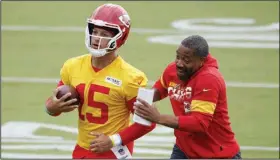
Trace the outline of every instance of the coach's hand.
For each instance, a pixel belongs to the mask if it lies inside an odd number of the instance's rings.
[[[46,107],[49,113],[56,114],[63,112],[69,112],[75,109],[76,108],[78,108],[78,105],[72,105],[73,103],[77,101],[77,99],[73,99],[66,101],[65,100],[72,95],[70,94],[72,93],[68,93],[64,95],[60,98],[59,99],[56,97],[58,92],[58,89],[55,89],[53,92],[53,94],[49,99],[46,105]]]
[[[152,105],[150,105],[145,101],[139,98],[136,99],[140,102],[137,103],[137,102],[134,103],[134,107],[135,111],[134,113],[143,118],[152,122],[158,123],[160,119],[160,113],[157,108],[156,108],[154,104]]]
[[[113,147],[113,144],[110,138],[109,137],[109,136],[102,134],[104,133],[94,132],[94,131],[90,133],[92,135],[97,137],[95,139],[91,141],[90,146],[90,151],[97,153],[100,153],[108,151]]]

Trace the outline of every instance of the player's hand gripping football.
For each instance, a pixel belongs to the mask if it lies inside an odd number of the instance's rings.
[[[148,104],[147,102],[139,98],[137,98],[138,102],[135,102],[134,105],[135,112],[134,113],[143,118],[152,122],[158,123],[160,119],[160,113],[157,108],[153,105]]]
[[[57,95],[59,91],[59,89],[58,88],[53,91],[53,94],[50,99],[46,106],[48,111],[53,114],[56,114],[64,112],[69,112],[75,109],[76,108],[78,108],[78,105],[74,105],[73,103],[77,102],[77,98],[71,99],[68,98],[71,96],[71,92],[67,93],[61,97],[59,98],[57,98]],[[67,100],[68,99],[70,100]]]
[[[91,132],[90,134],[96,137],[92,142],[91,140],[90,147],[90,151],[97,153],[100,153],[108,151],[113,147],[113,144],[110,138],[106,135],[102,133],[96,132]]]

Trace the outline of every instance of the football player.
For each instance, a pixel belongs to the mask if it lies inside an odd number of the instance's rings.
[[[131,25],[130,18],[127,12],[123,7],[113,4],[105,4],[98,7],[87,20],[87,25],[85,31],[85,44],[89,54],[71,58],[66,61],[60,71],[61,79],[57,86],[66,85],[70,85],[76,88],[79,94],[80,102],[79,106],[72,105],[76,100],[74,99],[64,102],[70,95],[70,93],[65,95],[59,99],[55,98],[58,91],[57,88],[53,94],[46,102],[46,109],[49,114],[53,116],[57,116],[64,112],[69,112],[78,107],[78,137],[76,145],[72,155],[73,159],[88,158],[110,158],[114,159],[131,158],[133,151],[133,142],[138,138],[153,130],[155,126],[154,122],[151,126],[146,126],[136,123],[130,125],[130,114],[134,112],[133,107],[133,103],[135,102],[139,87],[145,87],[147,83],[147,78],[144,73],[126,62],[116,51],[125,44],[129,34]]]

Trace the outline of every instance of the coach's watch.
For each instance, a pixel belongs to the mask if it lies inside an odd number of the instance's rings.
[[[113,144],[113,146],[118,146],[122,144],[122,140],[119,134],[115,134],[108,137],[111,139],[111,140]]]

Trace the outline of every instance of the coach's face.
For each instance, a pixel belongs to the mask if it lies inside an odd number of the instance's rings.
[[[202,60],[202,58],[195,55],[195,50],[187,47],[185,47],[182,45],[180,45],[176,51],[176,57],[175,61],[176,65],[177,75],[180,80],[185,81],[189,79],[191,75],[193,75],[202,65],[203,58]]]

